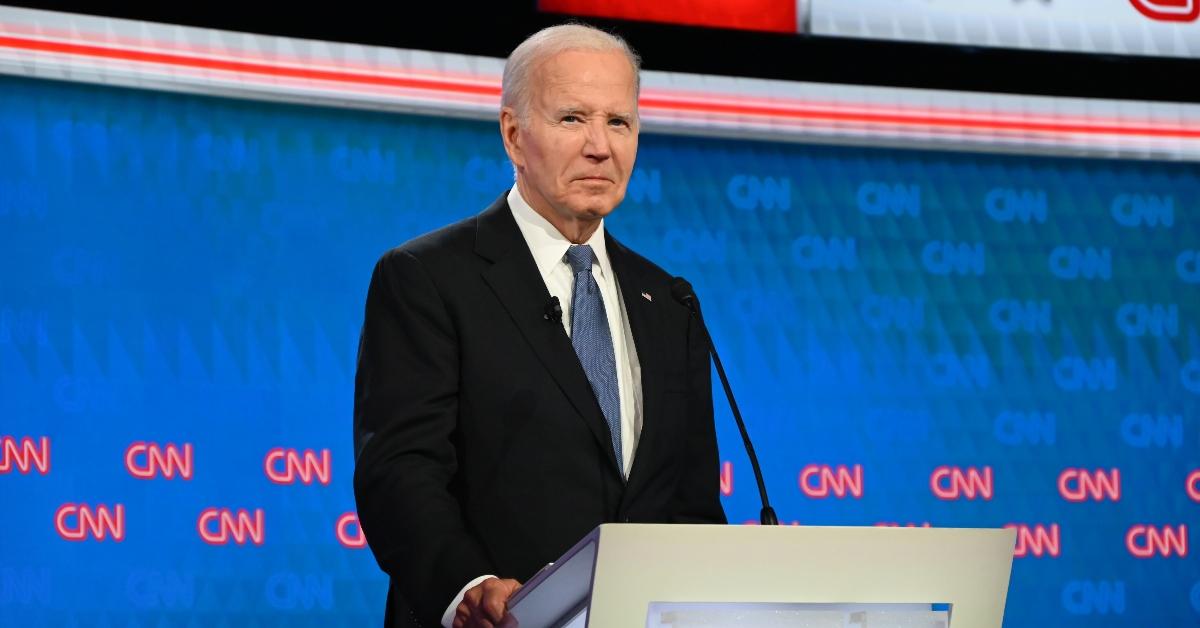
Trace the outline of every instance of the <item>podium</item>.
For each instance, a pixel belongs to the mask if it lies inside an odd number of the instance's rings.
[[[522,628],[628,628],[754,626],[821,628],[1001,628],[1012,562],[1016,531],[1001,529],[604,524],[593,530],[556,561],[535,575],[510,599],[509,609]]]

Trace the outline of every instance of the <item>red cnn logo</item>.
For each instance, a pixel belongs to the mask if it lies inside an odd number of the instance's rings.
[[[962,498],[973,500],[978,496],[986,500],[991,500],[993,495],[993,472],[991,466],[984,466],[982,474],[974,467],[968,467],[965,471],[959,467],[940,466],[933,471],[930,477],[930,486],[933,493],[938,499],[947,500],[954,500]]]
[[[328,485],[331,478],[331,456],[329,448],[321,450],[320,455],[308,448],[301,454],[294,449],[274,448],[268,451],[264,460],[264,467],[267,478],[277,484],[293,484],[298,480],[306,485],[313,484],[314,477],[323,485]]]
[[[111,537],[116,542],[124,541],[125,533],[125,513],[123,504],[117,504],[110,510],[106,505],[97,505],[94,510],[86,504],[65,503],[57,509],[54,520],[56,530],[62,538],[72,541],[83,541],[91,537],[99,542]]]
[[[41,475],[48,475],[50,468],[50,441],[48,437],[40,437],[38,446],[30,437],[24,437],[18,442],[13,436],[7,436],[0,437],[0,474],[9,473],[15,468],[22,474],[28,474],[35,466]]]
[[[1016,530],[1017,536],[1014,551],[1014,557],[1020,558],[1030,555],[1037,557],[1042,557],[1046,555],[1056,558],[1060,555],[1060,531],[1058,523],[1053,523],[1047,528],[1041,524],[1037,524],[1031,527],[1024,524],[1014,524],[1010,523],[1003,527]]]
[[[125,465],[127,470],[133,477],[141,479],[152,479],[159,475],[167,479],[173,479],[177,474],[186,481],[193,478],[193,446],[189,443],[185,443],[181,451],[176,445],[169,443],[164,448],[155,443],[136,441],[128,447],[125,454]]]
[[[848,494],[857,499],[863,496],[863,467],[859,464],[852,465],[851,470],[844,465],[837,465],[836,469],[829,465],[817,464],[809,464],[802,469],[799,476],[799,485],[802,491],[806,496],[814,498],[825,498],[832,494],[838,498],[843,498]]]
[[[1200,502],[1200,468],[1190,473],[1186,481],[1186,488],[1188,496],[1194,501]]]
[[[1131,4],[1143,15],[1151,19],[1162,21],[1181,22],[1188,22],[1195,21],[1200,15],[1200,3],[1196,0],[1130,0]]]
[[[1146,525],[1139,524],[1131,527],[1128,531],[1125,539],[1127,548],[1131,555],[1138,558],[1152,558],[1156,553],[1164,557],[1168,557],[1173,553],[1180,557],[1186,557],[1188,553],[1187,542],[1187,527],[1184,523],[1179,525],[1174,529],[1168,526],[1162,526],[1161,529]]]
[[[1058,479],[1058,489],[1060,494],[1066,501],[1078,503],[1089,500],[1103,501],[1106,497],[1112,501],[1119,501],[1121,494],[1119,469],[1114,468],[1106,473],[1100,468],[1093,472],[1080,468],[1068,468],[1063,470]]]
[[[339,542],[345,547],[353,549],[359,549],[366,546],[366,539],[363,533],[356,512],[346,512],[336,521],[335,530],[336,536]]]
[[[725,461],[722,465],[720,476],[720,492],[722,496],[730,496],[733,492],[733,469],[731,461]]]
[[[255,509],[252,517],[246,510],[240,509],[235,513],[226,508],[209,507],[201,512],[197,525],[200,538],[210,545],[225,545],[232,541],[242,546],[249,540],[260,547],[263,543],[265,538],[264,513],[263,509]]]

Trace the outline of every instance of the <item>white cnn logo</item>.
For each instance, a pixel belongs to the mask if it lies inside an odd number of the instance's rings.
[[[1195,21],[1200,15],[1200,0],[1130,0],[1131,4],[1141,13],[1147,17],[1155,20],[1187,22]]]

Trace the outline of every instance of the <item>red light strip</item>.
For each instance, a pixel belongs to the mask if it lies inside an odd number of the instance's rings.
[[[0,35],[0,48],[62,54],[91,58],[138,62],[189,68],[223,71],[265,76],[327,81],[342,83],[446,91],[500,97],[499,84],[456,82],[443,79],[361,73],[296,67],[258,62],[197,57],[173,53],[117,48],[85,44],[30,39]]]
[[[764,104],[752,98],[702,98],[658,94],[641,96],[640,106],[653,112],[657,110],[668,116],[673,113],[686,117],[696,114],[774,119],[791,127],[798,121],[841,123],[922,129],[941,134],[958,129],[973,136],[981,131],[1004,135],[1010,133],[1143,137],[1148,138],[1200,139],[1200,124],[1194,127],[1119,123],[1111,120],[1063,119],[1034,116],[1035,120],[980,114],[958,114],[925,110],[908,110],[859,104],[838,106],[798,102],[782,105]],[[500,98],[500,87],[495,80],[456,80],[443,77],[393,75],[302,67],[252,60],[222,59],[169,52],[0,35],[0,48],[99,59],[163,65],[179,68],[221,71],[267,77],[332,82],[352,88],[373,87],[412,89],[444,93],[447,100],[460,102],[463,96]]]
[[[1200,138],[1200,128],[1157,126],[1130,126],[1094,123],[1040,122],[997,118],[966,117],[932,113],[920,114],[874,113],[832,110],[824,108],[799,105],[786,107],[735,103],[720,103],[672,98],[643,98],[639,102],[641,107],[671,110],[684,110],[735,115],[754,116],[909,126],[956,127],[1001,131],[1010,131],[1165,137],[1193,139]]]

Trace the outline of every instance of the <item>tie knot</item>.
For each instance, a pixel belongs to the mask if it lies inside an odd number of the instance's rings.
[[[567,252],[567,257],[574,273],[577,274],[585,270],[590,271],[594,260],[594,251],[590,245],[571,245]]]

